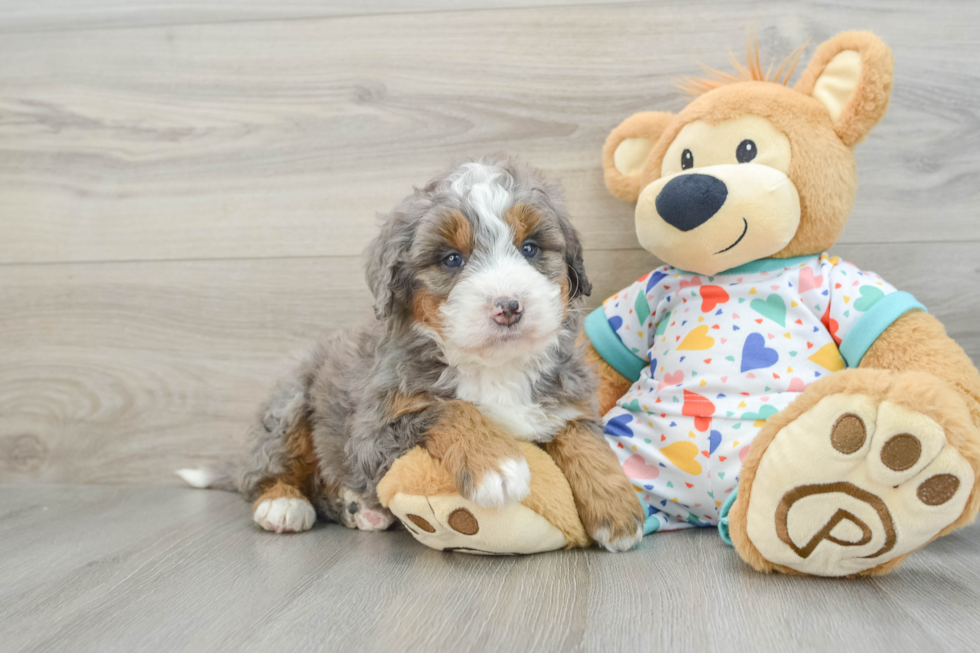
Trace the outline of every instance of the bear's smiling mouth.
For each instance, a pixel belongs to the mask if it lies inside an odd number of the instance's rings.
[[[748,225],[747,221],[743,216],[743,220],[744,226],[743,231],[736,241],[729,246],[715,253],[715,255],[723,253],[728,251],[735,247],[743,239],[746,234],[748,229]]]

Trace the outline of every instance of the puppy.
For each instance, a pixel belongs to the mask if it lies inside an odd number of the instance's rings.
[[[560,185],[536,171],[503,157],[470,162],[439,176],[404,200],[384,219],[380,234],[367,249],[366,279],[375,299],[376,321],[337,334],[317,345],[293,373],[279,383],[249,431],[252,451],[237,480],[236,487],[254,501],[254,520],[261,528],[281,533],[307,530],[318,516],[363,530],[384,530],[395,520],[379,503],[375,487],[396,459],[420,444],[449,470],[461,495],[487,508],[523,500],[529,492],[530,472],[515,439],[538,443],[548,451],[567,478],[589,536],[610,550],[627,550],[642,537],[643,512],[637,497],[604,437],[595,398],[596,382],[576,342],[582,323],[580,304],[591,288],[583,266],[581,245],[564,207]],[[219,486],[221,481],[197,470],[182,470],[181,475],[195,486]]]

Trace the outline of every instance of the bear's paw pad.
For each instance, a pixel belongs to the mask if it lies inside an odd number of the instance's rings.
[[[890,402],[858,394],[832,394],[821,399],[816,405],[778,432],[764,454],[757,471],[747,512],[747,535],[765,559],[809,575],[842,576],[860,573],[919,548],[960,517],[975,481],[971,464],[947,441],[942,427],[928,416]]]

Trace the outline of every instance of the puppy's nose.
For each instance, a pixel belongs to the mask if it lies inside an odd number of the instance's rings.
[[[505,297],[494,299],[494,308],[491,314],[494,321],[502,325],[509,326],[517,323],[521,318],[523,314],[523,308],[520,302],[516,299]]]
[[[724,182],[714,176],[702,174],[690,174],[676,177],[667,183],[661,190],[656,199],[655,205],[658,213],[665,222],[684,232],[692,230],[709,220],[724,204],[727,197],[727,187]]]

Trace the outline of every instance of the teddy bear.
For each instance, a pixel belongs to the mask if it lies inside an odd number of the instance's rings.
[[[570,485],[556,464],[544,450],[534,444],[518,441],[518,445],[531,471],[530,492],[523,501],[498,508],[484,507],[461,497],[448,470],[419,446],[397,459],[378,485],[378,496],[383,506],[387,507],[419,542],[436,550],[476,554],[530,554],[565,548],[587,547],[591,541],[578,514]]]
[[[749,65],[684,84],[694,98],[680,113],[646,112],[630,116],[611,132],[602,151],[605,182],[612,195],[634,204],[638,243],[665,263],[607,300],[585,319],[584,345],[601,379],[598,395],[606,436],[646,509],[645,534],[694,527],[717,527],[742,559],[758,571],[836,577],[875,575],[893,571],[915,549],[972,521],[980,508],[980,372],[922,304],[875,274],[827,253],[844,228],[858,187],[853,149],[885,115],[892,86],[893,59],[888,46],[870,32],[843,32],[820,45],[794,87],[788,84],[803,50],[797,50],[774,72],[761,69],[757,42],[749,47]],[[587,545],[589,539],[573,528],[571,497],[558,491],[512,508],[516,521],[480,513],[437,478],[436,465],[420,449],[410,454],[427,472],[396,463],[388,475],[382,499],[420,541],[436,548],[466,549],[467,531],[480,521],[484,552],[532,552]],[[424,497],[444,496],[447,544],[410,518]],[[547,475],[547,455],[527,458],[533,475]],[[463,529],[454,528],[448,516],[464,507],[470,516],[459,521]],[[539,530],[507,527],[520,521],[538,523]],[[562,486],[550,473],[548,485]]]

